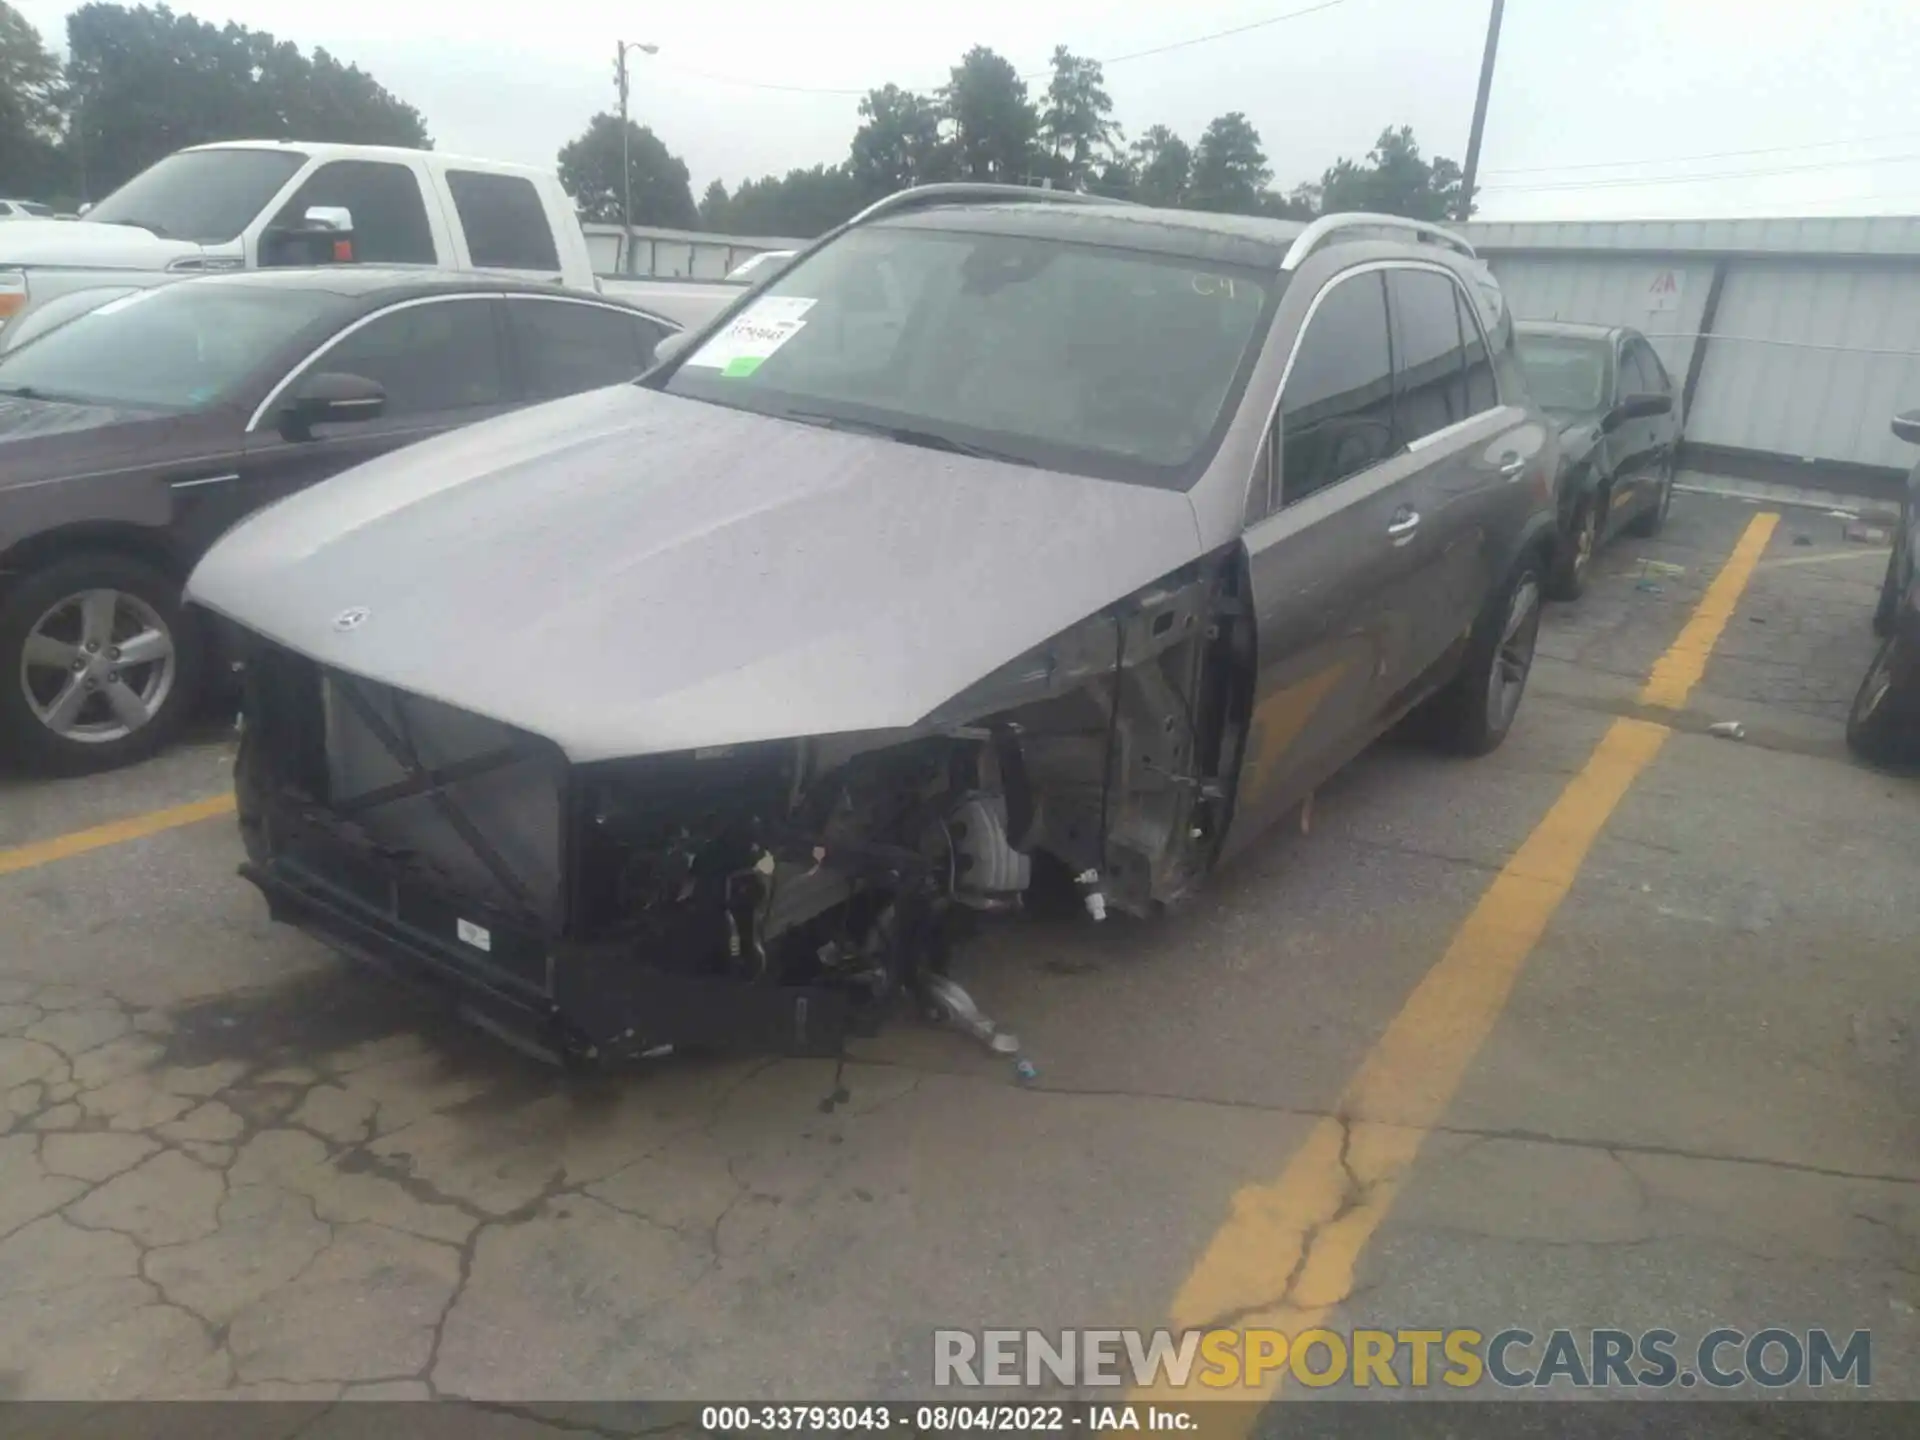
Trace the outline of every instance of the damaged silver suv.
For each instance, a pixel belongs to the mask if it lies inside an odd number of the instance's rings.
[[[963,184],[902,192],[813,244],[638,382],[558,401],[386,456],[255,516],[222,540],[193,574],[189,596],[241,630],[247,691],[237,785],[249,877],[281,918],[377,965],[442,984],[473,1019],[562,1060],[606,1060],[674,1044],[828,1053],[908,1002],[1008,1044],[944,974],[950,928],[960,912],[1016,909],[1036,884],[1075,887],[1089,915],[1148,915],[1177,900],[1389,727],[1410,715],[1453,750],[1481,754],[1507,735],[1528,677],[1554,534],[1555,432],[1526,398],[1497,285],[1451,231],[1384,216],[1334,215],[1310,225],[1117,205],[1056,193]]]

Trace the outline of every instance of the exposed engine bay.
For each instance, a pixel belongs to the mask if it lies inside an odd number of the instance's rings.
[[[1224,833],[1246,719],[1252,640],[1236,559],[1199,562],[1077,624],[971,686],[912,730],[810,737],[573,765],[539,737],[320,665],[260,640],[250,645],[239,791],[250,876],[284,917],[365,959],[454,985],[471,1019],[562,1060],[606,1061],[672,1046],[706,1045],[831,1054],[905,1004],[954,1023],[998,1050],[1016,1046],[945,973],[956,922],[966,914],[1019,911],[1040,884],[1070,886],[1085,916],[1147,915],[1186,896],[1207,868]]]

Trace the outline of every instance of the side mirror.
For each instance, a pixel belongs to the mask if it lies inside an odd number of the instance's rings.
[[[1607,428],[1611,429],[1628,421],[1669,414],[1673,408],[1673,398],[1668,394],[1641,393],[1624,397],[1608,416]]]
[[[76,217],[85,217],[94,207],[92,202],[86,202],[79,205],[75,213]]]
[[[335,206],[310,206],[296,223],[270,225],[260,237],[260,264],[264,267],[301,267],[353,262],[357,258],[352,227],[353,219],[349,208]]]
[[[280,412],[279,429],[288,440],[310,440],[315,425],[361,422],[378,418],[384,411],[386,396],[379,383],[358,375],[340,372],[321,372],[305,377]]]
[[[664,337],[655,345],[652,364],[657,365],[672,359],[686,347],[691,337],[688,331],[678,331]]]
[[[1892,433],[1898,438],[1911,444],[1920,444],[1920,411],[1908,411],[1895,416],[1891,425]]]

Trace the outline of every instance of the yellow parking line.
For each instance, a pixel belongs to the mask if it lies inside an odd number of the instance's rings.
[[[231,793],[142,814],[0,852],[0,876],[20,872],[99,849],[130,841],[231,813],[236,805]]]
[[[1672,646],[1656,662],[1639,699],[1643,705],[1678,710],[1684,707],[1688,694],[1704,673],[1709,659],[1781,517],[1771,512],[1755,515]]]
[[[1502,1011],[1524,964],[1573,884],[1590,848],[1633,782],[1659,752],[1670,730],[1643,719],[1615,720],[1584,765],[1502,870],[1350,1079],[1331,1118],[1322,1119],[1277,1178],[1245,1186],[1174,1299],[1169,1323],[1174,1330],[1273,1328],[1291,1335],[1319,1326],[1351,1290],[1360,1254],[1389,1211],[1427,1136],[1443,1115]],[[1769,512],[1755,516],[1676,640],[1655,666],[1642,696],[1643,704],[1679,709],[1698,679],[1780,517]],[[1244,1407],[1208,1434],[1243,1433],[1255,1420],[1256,1407]],[[1220,1398],[1266,1398],[1279,1390],[1280,1372],[1271,1369],[1264,1383]],[[1136,1399],[1171,1399],[1172,1392],[1142,1392]]]

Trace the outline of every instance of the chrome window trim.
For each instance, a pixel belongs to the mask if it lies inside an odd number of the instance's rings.
[[[1452,268],[1436,262],[1411,258],[1391,258],[1364,262],[1335,274],[1315,295],[1299,325],[1261,434],[1275,443],[1268,475],[1268,503],[1262,518],[1273,516],[1288,507],[1280,503],[1272,488],[1282,474],[1282,439],[1277,428],[1280,408],[1302,344],[1324,299],[1339,285],[1360,276],[1395,270],[1419,270],[1443,274],[1467,300],[1467,312],[1473,316],[1475,328],[1494,374],[1496,405],[1421,439],[1427,443],[1504,407],[1507,402],[1500,388],[1497,366],[1492,366],[1492,348],[1476,303]],[[1383,304],[1388,316],[1390,348],[1392,316],[1390,302],[1383,294]],[[1256,476],[1249,477],[1246,494],[1251,497]]]

